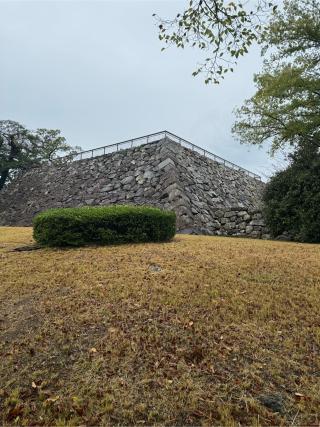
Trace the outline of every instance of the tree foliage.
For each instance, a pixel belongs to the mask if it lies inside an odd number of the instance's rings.
[[[224,0],[189,0],[189,6],[181,13],[177,14],[175,18],[170,20],[161,18],[155,15],[159,22],[159,38],[167,46],[174,45],[179,48],[184,48],[188,46],[197,48],[205,52],[207,56],[193,73],[194,77],[202,72],[205,76],[205,83],[219,83],[226,73],[233,70],[238,58],[246,54],[252,43],[259,40],[263,31],[264,24],[269,16],[276,8],[273,3],[263,0],[257,0],[256,2],[243,4],[238,1],[225,2]]]
[[[291,0],[284,3],[283,10],[278,10],[263,37],[264,53],[271,52],[265,59],[263,71],[255,77],[257,91],[237,112],[238,119],[233,129],[242,142],[258,145],[267,142],[271,144],[271,152],[290,146],[295,150],[304,145],[319,145],[320,137],[320,3],[316,0]]]
[[[233,129],[242,142],[258,145],[269,142],[272,155],[278,150],[289,149],[290,166],[274,175],[268,182],[264,197],[264,206],[266,222],[274,237],[286,231],[297,241],[320,242],[320,81],[320,3],[316,0],[286,0],[282,10],[277,11],[263,37],[265,59],[263,71],[255,77],[257,92],[237,111],[238,119]]]
[[[66,143],[65,138],[61,136],[59,130],[38,129],[34,131],[29,130],[17,122],[9,120],[2,120],[0,123],[0,191],[8,181],[19,171],[24,170],[29,167],[38,165],[46,161],[50,162],[57,158],[61,153],[72,155],[78,147],[72,148]]]
[[[316,149],[308,147],[299,150],[293,155],[291,163],[288,168],[274,175],[268,184],[264,196],[264,215],[268,226],[275,237],[287,231],[294,240],[310,242],[320,242],[320,155]]]

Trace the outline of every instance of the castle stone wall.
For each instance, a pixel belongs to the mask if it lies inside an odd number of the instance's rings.
[[[54,207],[75,207],[87,205],[130,204],[144,204],[174,210],[177,214],[177,225],[179,232],[192,233],[262,237],[267,234],[260,211],[260,202],[264,184],[240,171],[236,171],[205,157],[166,138],[160,141],[90,159],[68,163],[44,166],[28,170],[0,193],[0,225],[31,225],[33,216],[40,211]]]

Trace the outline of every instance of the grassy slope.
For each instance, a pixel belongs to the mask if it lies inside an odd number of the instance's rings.
[[[211,237],[177,236],[172,243],[60,250],[45,249],[29,252],[9,252],[12,248],[31,243],[31,228],[0,228],[0,423],[35,424],[134,424],[138,423],[195,424],[317,424],[320,420],[320,366],[319,357],[320,335],[320,246],[252,240]],[[259,403],[259,396],[269,394],[283,398],[282,414],[275,413]]]

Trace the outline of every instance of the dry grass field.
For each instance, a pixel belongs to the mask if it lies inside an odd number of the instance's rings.
[[[255,240],[189,236],[176,236],[173,242],[164,244],[143,244],[58,250],[13,251],[18,247],[31,244],[31,228],[2,228],[0,236],[0,424],[37,425],[151,425],[320,425],[320,246]]]

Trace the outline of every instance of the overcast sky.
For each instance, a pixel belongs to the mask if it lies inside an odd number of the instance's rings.
[[[254,93],[253,74],[262,68],[258,49],[253,49],[221,85],[205,85],[202,78],[193,78],[191,74],[200,58],[198,50],[183,51],[171,48],[162,53],[153,12],[165,17],[172,17],[187,4],[187,0],[155,1],[151,0],[81,1],[30,1],[0,0],[0,62],[0,119],[9,119],[18,121],[32,129],[43,127],[60,129],[71,145],[79,145],[84,149],[92,148],[166,129],[227,159],[260,174],[272,172],[274,161],[269,159],[265,151],[239,144],[231,134],[231,127],[234,120],[233,109]]]

